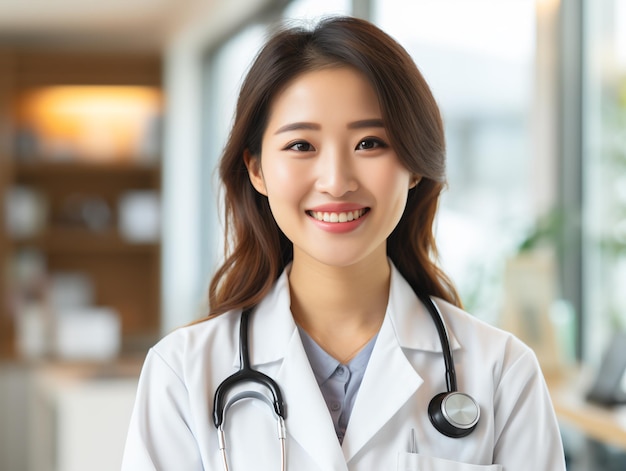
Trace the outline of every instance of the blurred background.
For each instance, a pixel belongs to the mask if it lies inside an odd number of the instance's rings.
[[[375,22],[409,49],[441,107],[447,132],[449,184],[442,201],[436,229],[442,264],[458,285],[468,311],[515,333],[535,350],[544,370],[562,428],[569,470],[626,470],[626,251],[626,0],[111,0],[102,3],[73,0],[0,0],[0,468],[4,471],[118,470],[141,363],[148,348],[168,331],[204,315],[207,283],[222,253],[222,232],[215,167],[227,135],[241,78],[264,38],[280,21],[312,21],[328,14],[352,14]]]

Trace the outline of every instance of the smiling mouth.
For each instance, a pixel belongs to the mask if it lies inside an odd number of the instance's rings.
[[[363,208],[358,210],[343,212],[325,212],[313,211],[309,210],[305,212],[311,217],[319,221],[333,223],[341,223],[350,222],[358,219],[364,216],[368,211],[369,213],[370,208]]]

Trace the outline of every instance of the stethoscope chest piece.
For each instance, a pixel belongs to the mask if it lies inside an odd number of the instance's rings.
[[[441,393],[435,396],[431,401],[428,408],[428,414],[431,422],[439,432],[449,437],[456,438],[460,438],[468,435],[475,429],[480,417],[480,408],[474,399],[470,396],[464,393],[454,391]]]
[[[251,367],[249,355],[248,328],[249,318],[252,308],[248,308],[241,313],[239,347],[240,369],[224,380],[217,388],[215,392],[213,408],[213,419],[218,435],[218,441],[224,470],[229,471],[224,424],[226,413],[230,406],[242,399],[257,399],[267,403],[273,411],[277,419],[281,461],[281,470],[286,471],[286,434],[285,427],[286,411],[280,387],[273,379]],[[436,305],[429,296],[422,296],[418,294],[433,319],[441,341],[446,377],[447,391],[436,395],[428,405],[428,414],[431,422],[437,430],[448,437],[459,438],[467,436],[475,429],[480,417],[480,410],[476,401],[471,396],[457,391],[456,374],[447,332],[443,318]],[[270,393],[269,397],[255,390],[245,390],[228,398],[229,393],[237,386],[249,382],[255,383]]]

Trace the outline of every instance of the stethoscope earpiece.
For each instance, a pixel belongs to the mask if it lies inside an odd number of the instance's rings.
[[[452,438],[461,438],[467,436],[475,429],[480,417],[480,409],[478,405],[472,397],[464,393],[455,391],[440,393],[433,398],[429,404],[428,413],[431,422],[436,429],[441,433]]]

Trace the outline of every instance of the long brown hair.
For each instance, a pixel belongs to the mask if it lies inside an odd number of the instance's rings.
[[[452,283],[435,262],[437,255],[433,226],[440,193],[445,183],[445,144],[443,126],[439,110],[427,84],[408,53],[393,39],[371,23],[351,17],[331,17],[320,22],[312,30],[293,28],[279,30],[267,41],[250,68],[239,95],[234,123],[219,166],[219,173],[224,186],[226,241],[226,259],[212,279],[209,290],[210,317],[232,310],[250,307],[261,301],[293,256],[293,248],[274,220],[266,197],[255,191],[250,182],[244,160],[244,152],[259,156],[271,102],[276,94],[290,81],[302,73],[330,66],[349,66],[358,70],[370,81],[379,99],[382,115],[392,145],[402,163],[413,173],[422,177],[420,183],[409,191],[407,204],[400,221],[388,239],[387,254],[416,292],[438,296],[460,306],[460,299]]]

